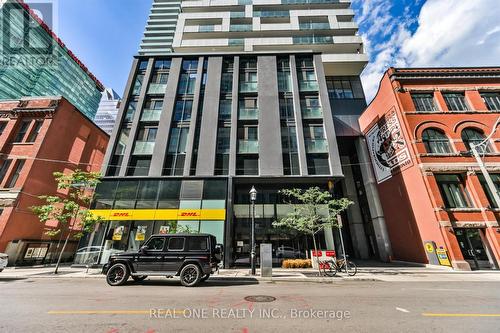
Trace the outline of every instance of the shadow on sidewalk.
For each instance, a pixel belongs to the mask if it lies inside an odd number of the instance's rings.
[[[212,287],[231,286],[254,285],[259,284],[258,280],[254,278],[239,277],[231,278],[224,278],[212,277],[207,280],[208,281],[202,282],[195,288]],[[125,285],[148,286],[181,286],[180,279],[175,278],[161,280],[157,279],[145,280],[140,282],[128,281]]]

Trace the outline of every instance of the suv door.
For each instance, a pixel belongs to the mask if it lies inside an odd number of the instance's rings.
[[[137,269],[136,267],[137,272],[160,272],[164,270],[163,264],[165,253],[165,247],[166,237],[151,237],[145,245],[147,248],[145,252],[138,254]]]
[[[169,237],[164,258],[164,271],[169,272],[178,272],[185,258],[185,243],[186,245],[185,237],[177,237],[173,236]]]

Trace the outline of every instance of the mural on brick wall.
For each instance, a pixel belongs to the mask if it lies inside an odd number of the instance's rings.
[[[372,163],[378,183],[381,183],[412,164],[412,162],[407,144],[403,134],[397,114],[395,109],[393,108],[382,117],[366,134],[368,146]]]

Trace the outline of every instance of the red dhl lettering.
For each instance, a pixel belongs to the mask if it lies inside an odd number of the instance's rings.
[[[112,213],[112,215],[110,216],[115,217],[126,217],[130,216],[130,214],[126,212],[118,212],[116,213]]]
[[[179,215],[182,217],[195,217],[200,216],[200,214],[196,212],[183,212]]]

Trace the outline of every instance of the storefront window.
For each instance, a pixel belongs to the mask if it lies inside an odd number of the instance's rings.
[[[135,221],[137,222],[131,223],[132,227],[129,235],[129,239],[127,251],[138,251],[145,241],[147,241],[152,234],[154,227],[154,221]]]
[[[201,221],[200,226],[200,233],[205,233],[210,234],[215,236],[217,240],[217,243],[222,244],[224,243],[224,221]]]

